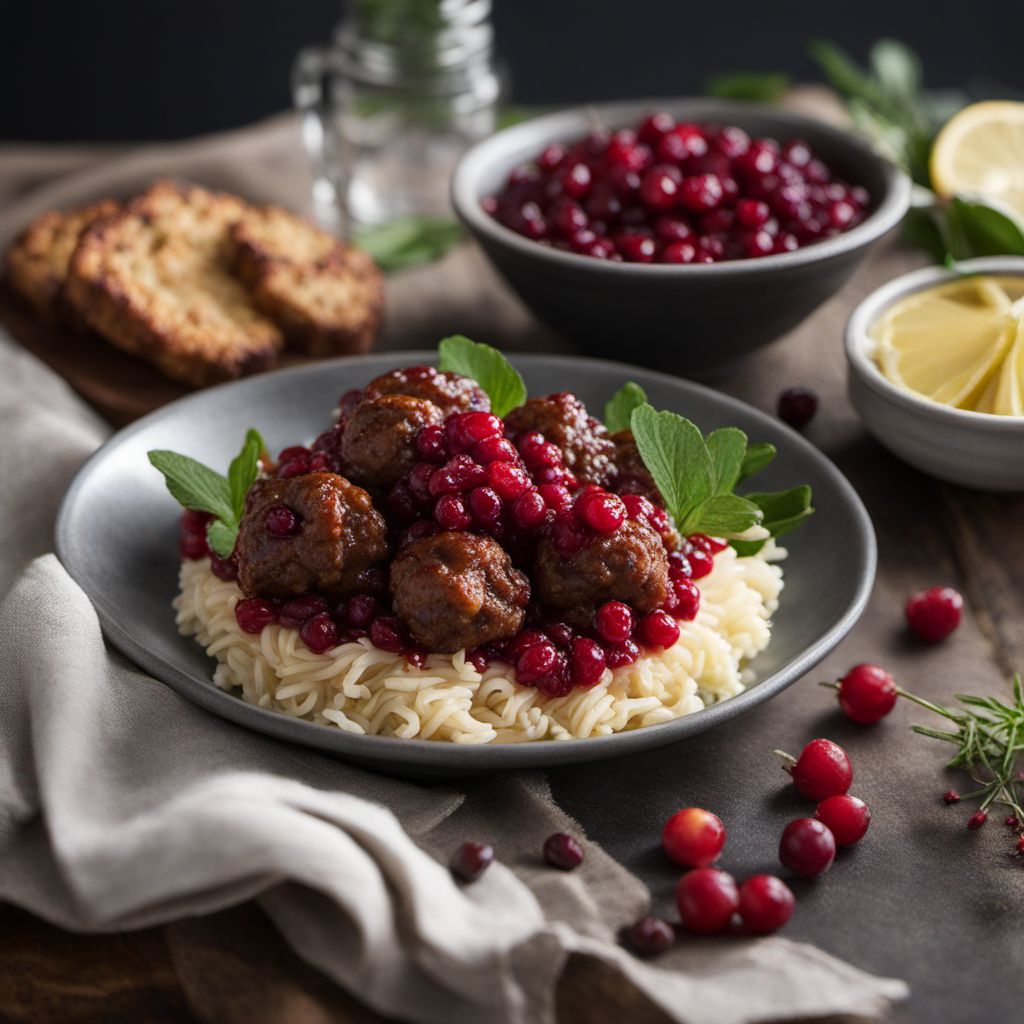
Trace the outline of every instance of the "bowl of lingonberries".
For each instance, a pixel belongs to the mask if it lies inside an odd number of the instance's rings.
[[[909,203],[910,183],[907,176],[850,132],[772,106],[705,99],[600,104],[537,117],[499,132],[468,150],[454,172],[451,191],[455,210],[497,270],[539,318],[593,354],[698,374],[720,369],[792,329],[842,285],[874,244],[900,221]]]

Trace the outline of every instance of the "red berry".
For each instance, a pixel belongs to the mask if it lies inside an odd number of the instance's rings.
[[[634,618],[632,610],[629,606],[619,601],[609,601],[599,608],[596,615],[596,628],[601,638],[611,643],[621,643],[629,639],[632,633],[634,625]]]
[[[615,237],[615,245],[625,260],[630,262],[645,263],[653,262],[657,251],[657,244],[654,239],[648,236],[631,232],[622,232]]]
[[[871,819],[870,809],[865,802],[848,794],[841,794],[826,798],[817,805],[815,816],[832,831],[837,846],[848,846],[857,843],[867,832]]]
[[[277,621],[277,612],[270,603],[260,598],[247,598],[237,602],[234,612],[237,623],[244,632],[252,634],[259,634],[264,627]]]
[[[686,867],[706,867],[718,859],[726,839],[726,830],[721,820],[714,814],[701,808],[689,807],[676,812],[667,820],[662,833],[662,845],[666,853],[673,861]]]
[[[308,595],[291,599],[282,606],[279,613],[279,620],[281,625],[292,628],[298,628],[310,618],[327,611],[327,606],[324,598],[314,595]]]
[[[381,612],[381,607],[376,598],[368,594],[358,594],[351,597],[345,606],[345,622],[348,626],[360,628],[367,628],[374,619]]]
[[[662,263],[687,264],[695,262],[697,254],[697,248],[693,243],[687,240],[678,240],[666,244],[662,253]]]
[[[636,662],[640,655],[640,650],[637,644],[630,639],[618,644],[609,644],[605,649],[605,654],[607,667],[613,670]]]
[[[690,566],[691,579],[700,579],[710,574],[714,566],[713,556],[709,553],[698,548],[696,548],[688,552],[687,556]]]
[[[471,882],[479,878],[494,859],[494,850],[489,844],[474,842],[465,842],[456,852],[450,864],[450,869],[455,876],[465,882]]]
[[[472,456],[476,462],[485,465],[493,463],[514,463],[518,461],[518,454],[513,444],[503,437],[493,436],[476,443],[471,450]]]
[[[504,429],[502,421],[497,417],[489,413],[475,411],[452,414],[445,422],[445,437],[450,450],[454,452],[466,452],[479,442],[496,437],[501,437]]]
[[[582,848],[576,839],[566,833],[556,833],[548,837],[543,846],[543,855],[546,862],[552,866],[565,871],[572,870],[583,862],[584,856]]]
[[[656,648],[667,648],[673,646],[679,639],[680,631],[677,621],[665,611],[658,610],[641,618],[637,626],[637,631],[640,642],[649,647]]]
[[[315,654],[323,654],[338,643],[338,631],[335,622],[325,611],[308,619],[301,625],[299,630],[300,636],[307,648]]]
[[[796,903],[792,891],[781,879],[772,875],[760,874],[749,878],[742,883],[739,890],[739,914],[748,931],[764,934],[776,931],[789,921]]]
[[[566,195],[574,199],[581,199],[589,193],[592,185],[592,175],[589,166],[581,161],[574,164],[565,171],[561,179],[562,187]]]
[[[222,558],[211,552],[210,559],[210,564],[211,572],[218,578],[225,581],[233,581],[238,579],[238,569],[237,562],[231,558]]]
[[[796,430],[801,430],[809,423],[816,413],[818,405],[818,397],[816,393],[808,388],[796,387],[784,390],[779,396],[777,410],[779,418]]]
[[[698,587],[691,579],[683,578],[676,578],[671,584],[676,601],[673,613],[677,618],[686,621],[694,621],[699,611],[701,594]]]
[[[802,818],[789,823],[784,830],[780,841],[779,858],[783,865],[799,875],[810,877],[823,873],[832,863],[836,852],[836,842],[829,828],[820,821],[809,818]]]
[[[511,507],[511,518],[515,525],[522,530],[530,531],[535,530],[545,522],[547,517],[547,509],[544,500],[535,488],[530,488],[522,493],[516,498]]]
[[[479,487],[469,493],[469,507],[473,517],[476,521],[484,526],[493,526],[500,518],[502,511],[502,502],[498,495],[491,487]]]
[[[718,869],[701,866],[684,874],[677,884],[676,900],[682,922],[690,931],[707,934],[725,931],[739,907],[739,894],[735,881],[731,875]]]
[[[988,819],[988,813],[982,809],[973,813],[966,823],[969,830],[976,830],[982,827]]]
[[[872,724],[884,717],[891,711],[897,701],[898,693],[896,685],[891,675],[881,667],[871,664],[859,664],[847,672],[839,683],[838,696],[840,707],[849,718],[860,724]]]
[[[723,188],[721,179],[716,174],[701,174],[687,177],[683,181],[679,191],[679,202],[688,209],[697,212],[713,210],[720,204],[723,198]]]
[[[1005,818],[1004,823],[1006,826],[1012,829],[1016,829],[1020,827],[1020,821],[1016,816],[1011,814]]]
[[[298,532],[300,522],[297,514],[290,507],[283,505],[276,505],[267,510],[265,517],[265,527],[272,536],[283,537],[291,536]]]
[[[541,496],[546,506],[556,512],[567,512],[571,510],[573,502],[569,491],[565,486],[558,484],[542,484],[538,489]]]
[[[1018,838],[1016,845],[1016,851],[1018,855],[1024,855],[1024,834]]]
[[[558,660],[558,652],[554,644],[549,640],[545,639],[527,647],[519,656],[516,663],[517,681],[522,685],[531,686],[555,668]]]
[[[755,229],[761,228],[769,220],[771,213],[767,203],[753,199],[743,199],[736,204],[736,219],[744,227]]]
[[[443,463],[448,458],[448,451],[445,443],[443,426],[437,424],[422,428],[416,436],[415,444],[419,457],[426,462],[437,464]]]
[[[525,629],[516,634],[506,645],[502,656],[509,664],[516,665],[520,657],[528,647],[546,640],[546,635],[538,629]]]
[[[953,804],[959,802],[961,798],[959,793],[951,788],[943,796],[943,801],[947,804]]]
[[[472,518],[467,510],[466,503],[460,494],[444,494],[438,501],[434,509],[434,519],[442,529],[456,531],[468,529],[472,522]]]
[[[952,633],[960,624],[963,606],[963,597],[951,587],[936,587],[915,594],[906,602],[905,613],[909,627],[919,638],[930,643],[937,643]]]
[[[605,654],[600,645],[590,638],[582,637],[577,637],[572,640],[569,665],[570,669],[570,675],[573,686],[584,688],[590,688],[599,682],[606,668],[606,661]]]
[[[675,942],[675,932],[671,925],[663,919],[649,915],[640,919],[628,928],[625,934],[626,941],[636,954],[643,956],[654,956],[663,952]]]
[[[380,616],[373,621],[369,630],[369,636],[373,645],[379,649],[394,653],[401,653],[406,644],[406,639],[401,625],[398,619],[392,616]]]
[[[641,180],[640,192],[642,200],[650,210],[667,210],[676,205],[683,176],[677,167],[670,164],[658,164],[645,172]]]
[[[626,520],[626,508],[619,496],[603,490],[583,494],[576,504],[576,510],[579,517],[585,525],[595,532],[603,534],[615,532]]]
[[[794,785],[800,794],[819,802],[830,796],[846,793],[852,783],[853,769],[849,757],[843,748],[828,739],[814,739],[805,745],[795,763],[788,769],[791,773]]]

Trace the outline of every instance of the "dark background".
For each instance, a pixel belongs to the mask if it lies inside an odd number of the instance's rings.
[[[303,45],[325,41],[341,13],[340,0],[175,0],[169,4],[132,0],[1,0],[0,14],[0,140],[75,140],[172,138],[242,125],[289,106],[289,68],[295,52]],[[631,96],[678,95],[698,91],[711,73],[733,70],[787,70],[804,81],[816,76],[804,48],[808,38],[832,38],[862,60],[871,42],[885,34],[906,41],[923,56],[930,86],[943,87],[982,81],[1018,90],[1024,86],[1019,53],[1024,7],[1018,0],[866,0],[835,2],[637,0],[581,3],[564,0],[496,0],[494,18],[501,57],[510,74],[512,99],[524,104],[557,104]]]

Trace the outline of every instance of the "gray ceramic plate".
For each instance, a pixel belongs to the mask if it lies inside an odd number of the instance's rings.
[[[607,758],[679,741],[757,706],[799,678],[829,653],[853,626],[867,601],[875,573],[875,540],[868,514],[848,482],[824,456],[785,426],[739,402],[692,383],[620,364],[571,358],[524,356],[515,359],[532,394],[572,389],[595,411],[628,378],[643,385],[654,405],[684,413],[706,431],[726,425],[740,426],[753,440],[774,442],[780,454],[758,481],[759,490],[810,483],[817,513],[790,541],[781,606],[776,616],[771,647],[752,663],[757,682],[739,696],[681,720],[605,737],[564,742],[471,746],[416,740],[356,736],[254,707],[211,683],[214,664],[194,641],[177,635],[170,603],[176,592],[178,509],[145,457],[150,448],[172,448],[222,470],[237,450],[247,426],[258,426],[272,450],[310,440],[328,424],[339,394],[390,368],[431,360],[427,353],[393,353],[324,363],[269,374],[210,390],[171,404],[115,435],[82,468],[63,502],[57,525],[57,550],[65,566],[93,602],[109,640],[127,656],[188,699],[240,725],[387,772],[432,777],[502,769],[547,766]]]

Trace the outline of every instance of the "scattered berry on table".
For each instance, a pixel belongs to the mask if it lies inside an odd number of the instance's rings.
[[[663,952],[675,942],[675,933],[673,927],[666,921],[651,914],[638,920],[626,930],[625,937],[628,944],[636,953],[642,956],[654,956]]]
[[[859,664],[847,672],[839,682],[838,695],[840,707],[849,718],[860,724],[872,724],[884,717],[891,711],[897,701],[898,691],[892,676],[882,667],[871,664]]]
[[[937,643],[954,632],[959,625],[962,617],[963,597],[952,587],[935,587],[917,593],[910,597],[905,606],[905,613],[908,624],[913,633],[928,643]]]
[[[959,793],[956,790],[950,789],[943,795],[943,801],[947,804],[953,804],[959,802],[961,798]]]
[[[573,870],[583,861],[584,857],[582,848],[576,839],[565,833],[554,833],[546,840],[543,847],[544,860],[550,865],[565,871]]]
[[[726,839],[726,830],[721,820],[714,814],[701,808],[689,807],[681,810],[672,815],[665,824],[662,835],[662,845],[667,855],[675,862],[686,867],[707,867],[719,857]]]
[[[783,865],[797,874],[807,877],[817,876],[829,868],[834,860],[836,851],[836,841],[831,831],[823,822],[809,818],[800,818],[788,824],[782,834],[779,849],[779,858]]]
[[[470,841],[463,844],[456,852],[450,864],[450,869],[455,876],[466,882],[471,882],[480,877],[494,859],[494,850],[489,844]]]
[[[968,820],[966,827],[970,830],[976,830],[982,827],[988,819],[988,811],[980,810],[972,814]]]
[[[791,918],[795,902],[793,893],[783,881],[775,876],[760,873],[745,880],[739,888],[739,914],[747,930],[762,934],[770,933],[782,927]]]
[[[1011,814],[1006,817],[1004,823],[1008,828],[1016,829],[1020,827],[1020,822],[1016,815]]]
[[[817,805],[815,817],[828,827],[833,834],[837,846],[849,846],[858,842],[867,832],[871,819],[871,813],[867,804],[858,798],[847,794],[841,794],[824,799]]]
[[[790,426],[797,430],[802,430],[813,418],[817,410],[819,401],[817,393],[810,389],[802,387],[794,387],[785,390],[779,394],[777,406],[778,417]]]
[[[1024,834],[1018,838],[1016,845],[1016,852],[1020,855],[1024,855]]]
[[[739,893],[734,878],[725,871],[708,867],[700,867],[692,870],[683,875],[677,884],[676,897],[681,920],[685,927],[692,931],[702,933],[713,933],[725,930],[739,907]]]
[[[790,763],[785,766],[790,773],[795,787],[801,794],[815,801],[821,801],[827,797],[847,792],[853,780],[853,769],[849,757],[844,749],[832,741],[819,738],[808,742],[794,762],[788,755],[783,755]]]

